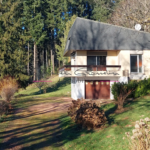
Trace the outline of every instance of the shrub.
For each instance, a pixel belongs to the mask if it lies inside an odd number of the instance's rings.
[[[147,95],[149,92],[150,94],[150,78],[146,79],[145,79],[138,82],[138,86],[134,93],[133,94],[134,98],[136,98]]]
[[[72,119],[75,123],[82,125],[82,127],[89,128],[87,129],[99,128],[105,124],[107,120],[107,118],[105,116],[105,112],[99,107],[94,103],[90,101],[90,102],[88,101],[87,103],[87,101],[78,99],[77,101],[73,100],[71,105],[68,110],[68,114]]]
[[[144,118],[146,119],[140,119],[140,121],[136,121],[135,127],[136,128],[132,130],[132,134],[131,136],[129,132],[127,132],[125,133],[129,139],[130,143],[130,149],[133,150],[149,150],[150,148],[150,133],[149,135],[150,129],[150,125],[147,123],[150,122],[150,119],[148,118]]]
[[[50,87],[51,87],[52,83],[53,82],[48,81],[50,82],[46,81],[48,82],[38,81],[34,83],[36,84],[35,85],[39,88],[41,94],[42,92],[42,88],[43,90],[43,92],[46,93],[46,89]],[[42,79],[45,80],[47,79]]]
[[[5,101],[2,101],[1,99],[0,104],[0,116],[1,116],[7,113],[8,113],[9,105],[9,103]],[[0,118],[1,118],[2,117],[0,117]]]
[[[7,101],[10,102],[12,97],[13,97],[14,93],[18,90],[18,84],[16,80],[14,78],[10,77],[9,78],[8,76],[0,80],[0,92],[2,99]]]
[[[120,110],[123,109],[123,106],[126,99],[130,94],[135,91],[138,85],[139,84],[135,81],[132,81],[127,84],[122,82],[123,83],[117,82],[119,83],[114,83],[112,86],[111,91],[112,89],[112,95],[113,93],[114,97],[117,102],[118,108],[116,109]]]

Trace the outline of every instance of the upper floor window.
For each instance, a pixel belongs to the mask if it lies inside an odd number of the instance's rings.
[[[106,56],[87,56],[87,65],[106,65]]]
[[[142,55],[132,55],[131,54],[130,59],[131,73],[142,73]]]

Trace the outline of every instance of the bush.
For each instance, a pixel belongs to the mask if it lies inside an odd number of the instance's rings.
[[[150,78],[146,79],[145,79],[138,82],[138,86],[134,93],[133,92],[133,97],[136,98],[147,95],[149,92],[150,94]]]
[[[105,112],[101,109],[94,103],[92,102],[85,102],[85,100],[82,100],[78,99],[77,101],[73,100],[71,105],[68,110],[68,114],[72,119],[75,123],[82,125],[82,127],[84,127],[90,129],[99,128],[105,124],[107,120],[107,118],[105,116]]]
[[[18,84],[16,80],[14,78],[10,77],[9,78],[8,76],[0,80],[0,92],[2,99],[7,101],[10,102],[12,97],[13,97],[15,93],[18,89]]]
[[[125,133],[129,139],[130,143],[130,145],[129,145],[131,150],[149,150],[150,148],[150,133],[149,135],[150,129],[150,125],[147,123],[150,122],[150,119],[148,118],[143,119],[145,120],[141,119],[139,120],[141,121],[136,121],[135,127],[136,128],[132,130],[132,134],[131,136],[129,132],[127,132]]]
[[[127,84],[122,82],[123,83],[117,82],[119,83],[114,83],[112,86],[111,91],[112,89],[112,94],[113,94],[115,99],[117,102],[118,108],[116,109],[120,110],[124,108],[123,107],[125,101],[127,97],[135,91],[138,85],[138,82],[136,81],[132,81]]]
[[[8,113],[9,105],[9,103],[5,101],[0,101],[0,116],[1,116],[7,113]],[[0,118],[1,118],[2,117],[0,117]]]

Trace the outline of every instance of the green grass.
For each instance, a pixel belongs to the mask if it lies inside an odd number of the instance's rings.
[[[115,109],[115,105],[113,104],[108,104],[102,107],[106,112],[107,117],[108,115],[108,122],[105,127],[106,128],[93,131],[79,130],[75,129],[76,125],[72,126],[71,121],[69,117],[60,118],[61,121],[63,125],[64,133],[64,137],[65,143],[64,145],[66,149],[72,150],[76,149],[81,150],[88,149],[86,150],[94,149],[98,150],[99,149],[104,150],[108,149],[115,150],[124,150],[128,149],[128,141],[127,139],[123,140],[123,137],[126,137],[124,132],[131,132],[134,127],[136,121],[142,118],[142,119],[146,117],[150,117],[150,109],[149,111],[150,105],[150,96],[145,96],[144,98],[140,98],[130,104],[128,104],[124,107],[129,107],[129,110],[120,114],[117,114],[113,113]],[[132,125],[129,128],[128,125]],[[145,115],[142,117],[140,116]],[[68,130],[67,132],[65,131]]]
[[[108,117],[108,122],[103,129],[91,130],[82,129],[80,126],[73,123],[71,119],[67,115],[67,111],[61,112],[44,112],[39,109],[34,112],[30,112],[30,107],[37,104],[41,104],[48,103],[52,104],[54,103],[59,104],[64,102],[62,99],[63,96],[70,96],[70,79],[62,79],[58,82],[59,78],[57,76],[54,83],[52,88],[50,86],[48,93],[44,94],[39,94],[39,89],[34,86],[34,84],[30,86],[25,90],[20,90],[18,94],[23,94],[27,95],[16,99],[13,103],[16,109],[24,110],[19,113],[14,115],[8,115],[0,125],[0,144],[5,137],[17,136],[16,141],[8,141],[16,146],[23,145],[22,150],[26,149],[31,150],[37,149],[40,150],[52,150],[50,149],[57,150],[94,150],[127,150],[129,145],[127,139],[123,140],[123,137],[125,137],[125,132],[131,132],[134,127],[135,121],[136,121],[142,118],[150,117],[150,96],[141,97],[125,105],[125,107],[129,108],[128,110],[120,114],[115,114],[114,112],[116,108],[114,103],[102,106],[106,113],[107,119]],[[0,145],[0,147],[5,145]],[[142,117],[140,116],[145,115]]]
[[[16,99],[16,98],[12,101],[13,105],[15,108],[16,109],[26,109],[31,106],[38,104],[45,103],[58,103],[62,102],[61,98],[57,100],[55,99],[48,99],[51,97],[62,97],[64,96],[69,97],[71,93],[71,88],[70,81],[72,81],[68,78],[60,78],[60,80],[58,76],[56,76],[52,79],[52,83],[50,88],[49,86],[47,93],[45,94],[44,95],[43,90],[41,94],[39,90],[35,85],[35,83],[34,83],[26,88],[27,89],[21,89],[15,96],[19,95],[21,94],[26,96],[22,96]],[[10,115],[5,115],[1,118],[0,123],[0,142],[1,144],[4,139],[3,136],[5,137],[5,130],[8,128],[12,128],[10,127],[14,124],[13,121],[16,120],[16,119],[13,114],[8,114]],[[47,120],[42,119],[45,117],[42,116],[37,119],[29,120],[27,119],[27,123],[29,121],[29,125],[31,121],[32,126],[33,125],[32,123],[38,122],[40,119],[41,123],[45,121],[50,121],[53,117],[49,118],[51,117],[44,115]],[[22,115],[21,113],[20,115]],[[24,133],[23,131],[22,133]]]
[[[16,94],[16,96],[20,94],[24,94],[25,95],[24,99],[26,97],[30,98],[31,97],[32,99],[33,95],[35,97],[40,97],[44,98],[49,97],[55,97],[66,96],[64,97],[69,96],[71,96],[71,79],[69,78],[60,78],[57,76],[52,79],[52,83],[50,87],[47,88],[47,93],[44,94],[42,89],[42,93],[40,93],[40,91],[38,87],[37,87],[35,83],[34,83],[26,88],[26,90],[22,89]]]

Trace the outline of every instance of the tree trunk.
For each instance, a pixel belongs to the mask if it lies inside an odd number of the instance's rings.
[[[54,66],[55,68],[54,59],[54,53],[53,56],[53,73],[55,72],[54,68],[55,70]]]
[[[52,49],[51,52],[51,77],[52,75],[52,65],[53,67],[52,62],[53,62],[52,59]]]
[[[123,108],[124,101],[122,97],[119,97],[118,100],[118,105],[117,110],[122,110]]]
[[[44,57],[42,58],[44,58],[43,62],[44,70],[44,75],[46,72],[46,51],[44,47]]]
[[[46,50],[46,71],[48,68],[48,59],[47,52],[47,48]]]
[[[34,44],[34,81],[38,80],[37,79],[37,46],[35,42]]]
[[[30,49],[29,46],[29,41],[28,44],[28,75],[30,75],[29,64],[30,66],[29,54]]]

